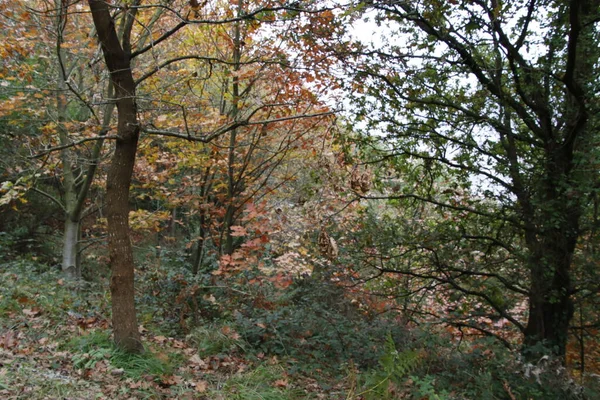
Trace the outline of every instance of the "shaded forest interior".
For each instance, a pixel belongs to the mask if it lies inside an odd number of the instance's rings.
[[[0,379],[2,398],[193,399],[592,399],[600,397],[599,211],[600,207],[600,1],[592,0],[466,1],[198,0],[0,0]]]

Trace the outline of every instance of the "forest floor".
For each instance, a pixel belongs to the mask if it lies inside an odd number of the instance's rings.
[[[16,260],[0,264],[0,399],[183,399],[240,400],[329,399],[333,400],[452,399],[595,399],[600,392],[600,379],[589,374],[585,379],[546,357],[535,364],[524,363],[516,353],[485,339],[456,341],[452,336],[431,329],[401,326],[396,318],[380,319],[364,313],[339,285],[306,278],[249,277],[242,286],[234,287],[235,283],[201,287],[179,266],[138,271],[138,319],[145,352],[137,355],[125,354],[112,344],[107,270],[98,269],[94,278],[79,283],[65,280],[57,269],[32,260]]]
[[[239,334],[226,325],[211,325],[210,330],[201,329],[174,338],[144,327],[140,329],[146,352],[140,355],[127,355],[114,348],[110,341],[109,301],[105,283],[78,285],[66,281],[55,271],[40,273],[39,265],[21,266],[0,271],[2,282],[0,298],[0,397],[4,399],[241,399],[345,399],[351,390],[352,371],[346,381],[333,380],[317,370],[312,374],[290,374],[286,360],[258,353],[247,355],[241,349]],[[210,348],[202,347],[204,336],[211,336]]]

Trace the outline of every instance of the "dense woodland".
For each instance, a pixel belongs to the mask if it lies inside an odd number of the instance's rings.
[[[600,398],[600,100],[600,0],[372,0],[368,1],[336,0],[0,0],[0,397],[8,399],[588,399]]]

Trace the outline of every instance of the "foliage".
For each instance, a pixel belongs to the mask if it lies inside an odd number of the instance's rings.
[[[573,310],[573,293],[587,289],[598,271],[584,267],[593,253],[584,254],[584,245],[597,230],[589,218],[597,188],[597,149],[592,145],[597,139],[598,35],[593,14],[597,13],[597,4],[592,1],[559,4],[552,1],[521,3],[423,1],[415,4],[388,2],[366,3],[353,19],[362,15],[387,28],[379,41],[353,43],[351,50],[338,52],[352,78],[343,81],[354,102],[354,123],[364,125],[363,162],[379,166],[380,180],[376,192],[357,196],[375,201],[387,199],[401,211],[411,209],[411,214],[401,216],[408,223],[398,229],[407,233],[408,247],[398,243],[395,255],[386,251],[378,270],[433,281],[440,291],[452,292],[462,304],[481,303],[485,314],[498,314],[519,330],[527,345],[549,341],[554,352],[564,357]],[[454,318],[471,326],[481,310],[468,306],[454,312]],[[527,314],[522,319],[522,307],[507,308],[507,296],[518,301],[524,296],[527,302]],[[412,234],[407,228],[419,221],[426,223]],[[416,273],[408,266],[416,263],[420,269]],[[492,292],[504,293],[502,300]],[[488,329],[476,323],[474,329]],[[535,46],[535,55],[528,47]]]
[[[109,335],[104,331],[94,331],[79,337],[75,338],[66,344],[66,349],[69,349],[73,355],[72,358],[74,369],[91,370],[95,369],[97,363],[105,361],[109,362],[109,367],[115,368],[123,371],[124,375],[136,380],[147,377],[156,378],[165,375],[169,375],[173,373],[173,367],[168,360],[159,359],[152,351],[147,351],[142,354],[129,354],[115,347],[111,340]]]
[[[403,378],[417,367],[420,361],[420,353],[411,349],[400,352],[397,349],[392,337],[389,333],[382,354],[380,358],[378,367],[369,371],[362,376],[360,381],[362,386],[367,388],[357,396],[363,395],[366,399],[389,399],[393,398],[393,386],[401,383]]]
[[[219,324],[217,320],[216,322],[206,323],[202,326],[196,328],[187,336],[187,340],[198,348],[198,354],[203,357],[227,354],[238,352],[244,353],[247,349],[247,344],[241,339],[240,335],[227,324]]]
[[[21,0],[0,3],[0,279],[0,398],[71,398],[358,399],[549,398],[582,399],[598,397],[599,314],[597,245],[598,233],[598,55],[597,4],[591,0],[565,3],[541,0],[527,2],[467,1],[371,2],[237,0],[175,0],[159,4]],[[355,32],[363,28],[385,33],[377,41],[357,40]],[[63,271],[83,280],[70,281],[58,272],[61,242]],[[347,105],[352,115],[334,115]]]
[[[386,333],[391,330],[396,340],[402,340],[405,328],[392,318],[362,312],[345,292],[344,288],[334,283],[313,279],[309,277],[300,277],[287,286],[285,291],[272,290],[266,282],[261,283],[261,294],[250,302],[244,302],[234,314],[237,330],[252,347],[254,351],[286,357],[290,363],[290,371],[301,371],[307,373],[316,370],[326,370],[330,373],[338,374],[346,363],[352,362],[362,367],[376,364],[386,341]]]
[[[587,386],[582,386],[573,380],[561,364],[559,359],[552,359],[546,356],[534,363],[525,362],[520,355],[514,353],[488,339],[465,342],[457,342],[443,333],[423,327],[411,330],[408,339],[398,345],[388,340],[386,347],[386,351],[377,367],[373,368],[354,378],[349,397],[353,399],[367,398],[380,399],[462,399],[482,398],[489,399],[591,399],[596,397],[600,388],[598,380],[592,379],[587,382]]]

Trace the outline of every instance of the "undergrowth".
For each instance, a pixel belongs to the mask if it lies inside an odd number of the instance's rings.
[[[57,270],[31,260],[15,260],[0,265],[0,276],[5,284],[0,289],[0,392],[3,398],[99,398],[264,399],[335,399],[358,400],[425,399],[600,399],[599,381],[589,378],[584,387],[573,381],[558,361],[546,357],[531,365],[522,361],[520,355],[489,340],[458,341],[430,327],[405,327],[396,314],[374,314],[363,309],[341,285],[322,279],[302,277],[291,280],[263,277],[253,270],[235,278],[215,280],[207,276],[194,277],[183,268],[171,265],[144,271],[138,275],[139,305],[143,319],[145,352],[137,355],[125,354],[114,346],[111,339],[109,299],[105,280],[75,285],[65,281]]]

